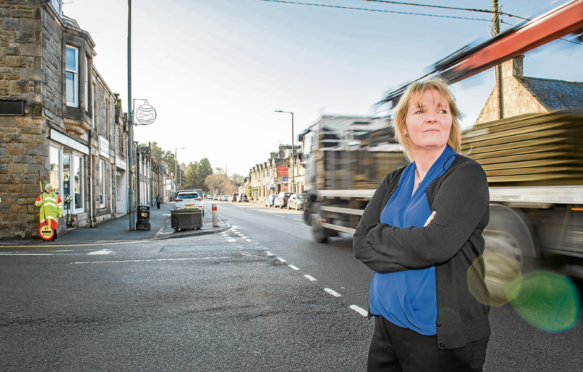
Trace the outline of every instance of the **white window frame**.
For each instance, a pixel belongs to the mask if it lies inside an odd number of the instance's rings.
[[[50,156],[50,147],[51,147],[57,150],[59,154],[59,166],[58,181],[58,195],[61,196],[63,191],[63,146],[57,145],[56,143],[52,142],[50,143],[49,152],[49,166],[51,161]],[[42,185],[44,192],[44,186],[46,185]],[[50,179],[49,177],[49,181],[50,183]]]
[[[68,92],[66,92],[67,100],[67,106],[74,107],[79,107],[79,49],[76,47],[70,45],[66,45],[66,54],[65,58],[66,72],[67,73],[72,73],[74,77],[73,81],[74,89],[73,97],[73,101],[69,101]],[[75,70],[68,69],[66,61],[69,49],[73,50],[75,55]],[[65,77],[66,80],[66,73]]]
[[[96,119],[96,85],[94,84],[92,84],[92,127],[95,128],[96,126],[95,117]]]
[[[61,0],[50,0],[50,3],[51,5],[59,15],[60,16],[62,16],[62,9],[63,1]]]
[[[84,83],[85,91],[85,111],[89,112],[89,64],[89,60],[86,56],[85,61],[85,79]]]
[[[74,167],[71,167],[73,177],[71,177],[74,186],[70,188],[73,192],[73,198],[71,201],[72,209],[73,213],[80,213],[84,212],[84,203],[85,181],[84,183],[85,177],[85,168],[84,155],[72,152],[71,155],[72,155]],[[81,208],[75,208],[74,177],[77,171],[78,161],[81,161],[83,165],[80,174],[80,192]]]

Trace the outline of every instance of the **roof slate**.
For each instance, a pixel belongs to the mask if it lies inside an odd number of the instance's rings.
[[[583,82],[571,82],[559,80],[525,77],[517,78],[533,96],[546,108],[551,111],[566,109],[583,109]]]

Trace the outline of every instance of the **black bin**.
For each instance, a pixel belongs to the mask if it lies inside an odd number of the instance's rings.
[[[199,229],[203,227],[202,213],[198,208],[190,210],[187,209],[183,210],[171,210],[171,227],[174,228],[175,232],[182,230],[190,230]]]
[[[150,211],[150,206],[148,205],[139,205],[138,208],[138,214],[136,226],[136,230],[151,230]]]

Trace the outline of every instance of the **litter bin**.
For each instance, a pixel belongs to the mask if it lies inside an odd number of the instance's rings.
[[[171,227],[177,232],[180,230],[192,229],[193,230],[202,228],[203,224],[202,214],[200,209],[196,208],[197,209],[193,209],[171,210]]]
[[[136,226],[136,230],[151,230],[150,211],[150,206],[148,205],[139,205],[138,208],[138,216]]]

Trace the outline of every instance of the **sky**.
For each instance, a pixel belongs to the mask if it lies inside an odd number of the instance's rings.
[[[291,115],[273,112],[279,110],[294,112],[294,138],[323,114],[350,115],[370,115],[375,113],[375,103],[392,90],[425,74],[434,63],[466,45],[489,37],[489,22],[297,5],[251,0],[133,0],[132,7],[132,98],[147,99],[159,115],[153,125],[135,127],[135,140],[145,143],[154,141],[165,150],[177,150],[180,163],[194,162],[206,157],[213,167],[226,167],[229,173],[248,175],[250,168],[265,161],[280,144],[290,144],[292,139]],[[127,81],[127,0],[64,0],[63,13],[77,20],[81,28],[89,32],[96,44],[94,64],[114,93],[120,93],[125,112],[128,108]],[[526,55],[523,75],[572,81],[583,81],[583,46],[557,41]],[[471,127],[494,85],[494,71],[490,70],[451,86],[464,116],[461,127]],[[296,0],[308,3],[472,18],[489,19],[489,14],[386,4],[357,0]],[[563,4],[568,0],[499,0],[504,12],[527,18]],[[486,9],[491,8],[492,0],[414,0],[415,3]],[[504,17],[503,21],[516,25],[517,18]]]

